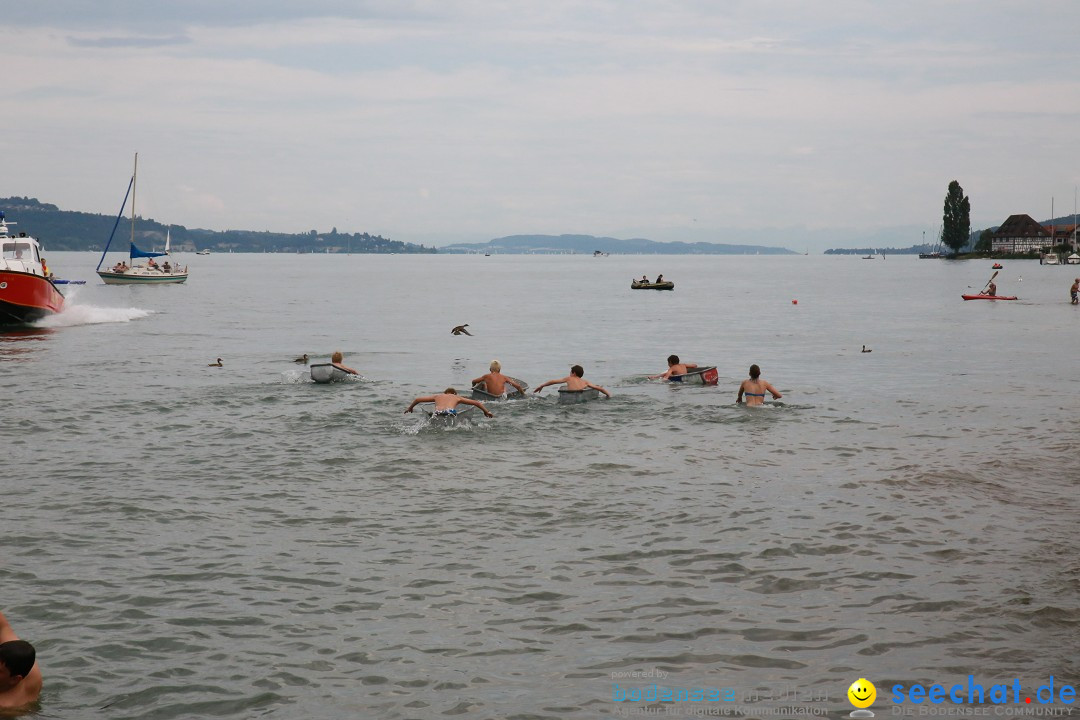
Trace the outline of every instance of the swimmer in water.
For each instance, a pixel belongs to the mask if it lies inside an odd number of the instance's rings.
[[[583,379],[584,369],[579,365],[574,365],[571,369],[571,374],[563,378],[550,380],[543,383],[533,390],[537,394],[544,388],[550,385],[561,384],[565,384],[568,391],[581,391],[587,389],[596,389],[610,399],[611,395],[605,388],[595,385]]]
[[[442,393],[426,396],[417,397],[404,412],[411,413],[416,405],[422,403],[435,403],[435,408],[433,414],[437,416],[444,415],[456,415],[459,403],[479,407],[486,417],[490,418],[494,415],[479,401],[458,396],[456,390],[450,386]]]
[[[686,375],[689,370],[699,367],[694,363],[681,363],[679,356],[672,354],[667,358],[668,370],[661,374],[649,376],[649,379],[656,379],[660,378],[674,382],[681,382],[681,376]]]
[[[501,373],[501,363],[497,360],[493,360],[489,366],[490,373],[470,381],[474,389],[481,390],[495,396],[502,396],[507,392],[506,387],[508,384],[515,388],[517,392],[524,393],[524,387],[513,379]]]
[[[773,399],[779,399],[783,396],[768,382],[760,378],[760,368],[754,363],[749,370],[749,378],[741,383],[737,396],[736,403],[741,404],[745,395],[745,405],[763,405],[766,392],[772,393]]]

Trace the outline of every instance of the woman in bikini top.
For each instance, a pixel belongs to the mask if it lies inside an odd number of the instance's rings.
[[[738,391],[736,403],[741,404],[745,394],[747,405],[763,405],[766,392],[772,393],[773,399],[778,399],[783,396],[768,382],[760,379],[760,368],[755,364],[750,366],[749,372],[750,378],[742,382]]]

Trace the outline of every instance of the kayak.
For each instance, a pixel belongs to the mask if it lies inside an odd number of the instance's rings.
[[[968,295],[962,295],[963,300],[1017,300],[1017,296],[995,296],[982,294]]]

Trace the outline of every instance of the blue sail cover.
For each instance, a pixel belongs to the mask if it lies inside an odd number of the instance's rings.
[[[167,255],[167,253],[161,252],[153,252],[143,251],[139,249],[132,242],[130,245],[130,258],[149,258]]]

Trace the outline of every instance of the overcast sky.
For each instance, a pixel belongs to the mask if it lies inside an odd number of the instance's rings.
[[[671,240],[751,241],[803,250],[851,244],[843,239],[893,234],[906,246],[936,235],[948,182],[957,179],[971,199],[973,228],[999,224],[1011,213],[1027,213],[1039,220],[1072,212],[1080,173],[1080,6],[1075,0],[868,1],[844,0],[586,0],[178,1],[0,0],[2,89],[0,196],[27,195],[66,209],[113,214],[119,209],[135,152],[139,151],[139,213],[160,221],[210,229],[367,232],[431,245],[525,233],[576,233]]]

